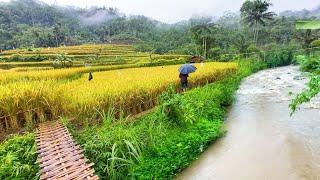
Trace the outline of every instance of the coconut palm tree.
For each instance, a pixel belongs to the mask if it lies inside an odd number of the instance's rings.
[[[267,20],[272,20],[276,13],[268,11],[269,7],[273,4],[266,0],[256,0],[250,1],[252,0],[246,0],[243,4],[240,10],[241,12],[241,16],[244,22],[248,24],[249,26],[253,28],[254,34],[254,42],[257,43],[258,41],[259,27],[258,29],[259,25],[261,25],[265,26]]]
[[[207,42],[208,38],[212,35],[213,32],[216,27],[216,24],[212,23],[205,23],[191,27],[191,31],[197,39],[200,38],[202,39],[202,43],[203,53],[204,58],[206,58],[207,54]]]

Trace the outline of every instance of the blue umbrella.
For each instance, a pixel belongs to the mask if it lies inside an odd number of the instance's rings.
[[[179,68],[179,72],[182,74],[189,74],[195,72],[197,69],[194,65],[190,64],[185,64],[183,65]]]

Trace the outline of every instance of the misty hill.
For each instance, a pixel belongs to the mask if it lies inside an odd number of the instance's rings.
[[[99,7],[93,7],[88,9],[84,9],[72,7],[67,7],[51,6],[41,2],[33,0],[16,0],[8,3],[0,3],[0,41],[1,39],[0,49],[9,49],[18,47],[37,46],[57,46],[63,44],[69,45],[80,44],[87,42],[106,42],[114,40],[137,40],[144,39],[143,34],[155,28],[161,23],[142,16],[136,16],[128,17],[118,12],[118,10],[113,8]]]
[[[179,22],[175,24],[166,24],[141,15],[131,16],[127,16],[114,8],[102,7],[93,7],[86,9],[74,7],[62,7],[53,5],[49,5],[39,1],[33,0],[16,0],[6,3],[0,3],[0,53],[4,50],[19,48],[48,47],[57,47],[63,45],[77,45],[87,43],[133,43],[138,44],[137,50],[142,51],[155,51],[158,53],[171,52],[175,52],[187,54],[199,54],[203,40],[203,34],[197,35],[192,29],[193,26],[206,24],[214,22],[217,25],[209,32],[207,45],[212,54],[217,54],[235,52],[245,52],[248,47],[252,42],[253,37],[252,28],[244,24],[241,20],[239,13],[226,13],[220,17],[209,17],[195,16],[187,20]],[[319,17],[320,7],[311,11],[306,10],[293,12],[294,11],[287,11],[280,14],[283,17],[277,16],[271,21],[269,21],[263,26],[259,27],[260,45],[264,45],[272,43],[289,43],[302,32],[297,32],[294,25],[296,19],[301,19],[312,18],[314,15]],[[308,42],[317,38],[317,36],[308,39]]]
[[[290,11],[290,10],[282,12],[281,14],[280,12],[280,16],[282,16],[293,17],[299,19],[317,18],[319,19],[320,17],[320,4],[318,7],[312,10],[308,10],[306,9],[299,11]]]

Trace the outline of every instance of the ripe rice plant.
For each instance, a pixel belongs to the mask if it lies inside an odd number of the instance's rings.
[[[0,54],[3,60],[8,62],[17,61],[27,62],[32,61],[40,61],[47,60],[49,62],[55,59],[59,53],[63,53],[69,58],[74,61],[78,61],[82,62],[87,61],[90,59],[96,59],[91,63],[98,64],[118,64],[117,60],[119,57],[123,58],[125,63],[130,63],[134,62],[145,63],[150,61],[150,53],[136,52],[132,45],[106,44],[91,45],[87,44],[89,45],[71,46],[51,48],[38,48],[18,49],[5,51]],[[166,55],[158,55],[156,54],[152,56],[155,59],[164,61],[183,58],[182,59],[189,57],[188,55],[176,55],[172,54]],[[8,68],[13,67],[17,67],[18,65],[27,66],[29,63],[12,64],[4,63],[0,63],[0,68],[3,67]],[[38,65],[42,65],[44,62],[38,62]]]
[[[61,79],[82,69],[72,70],[68,69],[58,70],[59,74],[53,70],[42,71],[22,72],[32,77],[13,82],[0,83],[0,130],[16,129],[28,125],[32,125],[40,121],[43,121],[49,117],[65,116],[76,118],[78,123],[83,123],[84,119],[96,120],[98,116],[97,110],[102,111],[114,106],[117,116],[122,110],[125,115],[141,113],[144,110],[152,108],[156,103],[155,101],[159,94],[164,91],[169,84],[179,85],[178,71],[179,65],[172,66],[135,68],[93,73],[93,81],[88,81],[85,75],[77,79]],[[190,76],[190,86],[193,87],[202,85],[216,81],[236,72],[237,68],[237,63],[206,63],[203,67],[198,64],[198,71]],[[10,72],[11,77],[20,76],[18,72]],[[47,77],[43,78],[41,73],[45,73]],[[15,115],[9,117],[1,118],[7,115]],[[31,109],[36,109],[32,111],[26,111]],[[33,78],[33,81],[28,80]]]

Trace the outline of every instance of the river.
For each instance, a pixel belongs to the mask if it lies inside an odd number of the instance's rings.
[[[304,105],[292,116],[288,107],[290,100],[294,97],[290,92],[294,94],[304,88],[307,81],[296,66],[289,66],[261,71],[245,79],[236,94],[236,101],[229,111],[225,124],[227,131],[226,135],[218,141],[214,143],[193,163],[178,176],[177,179],[194,180],[205,180],[209,179],[226,180],[299,180],[301,179],[320,180],[320,98],[317,97],[310,102]]]

